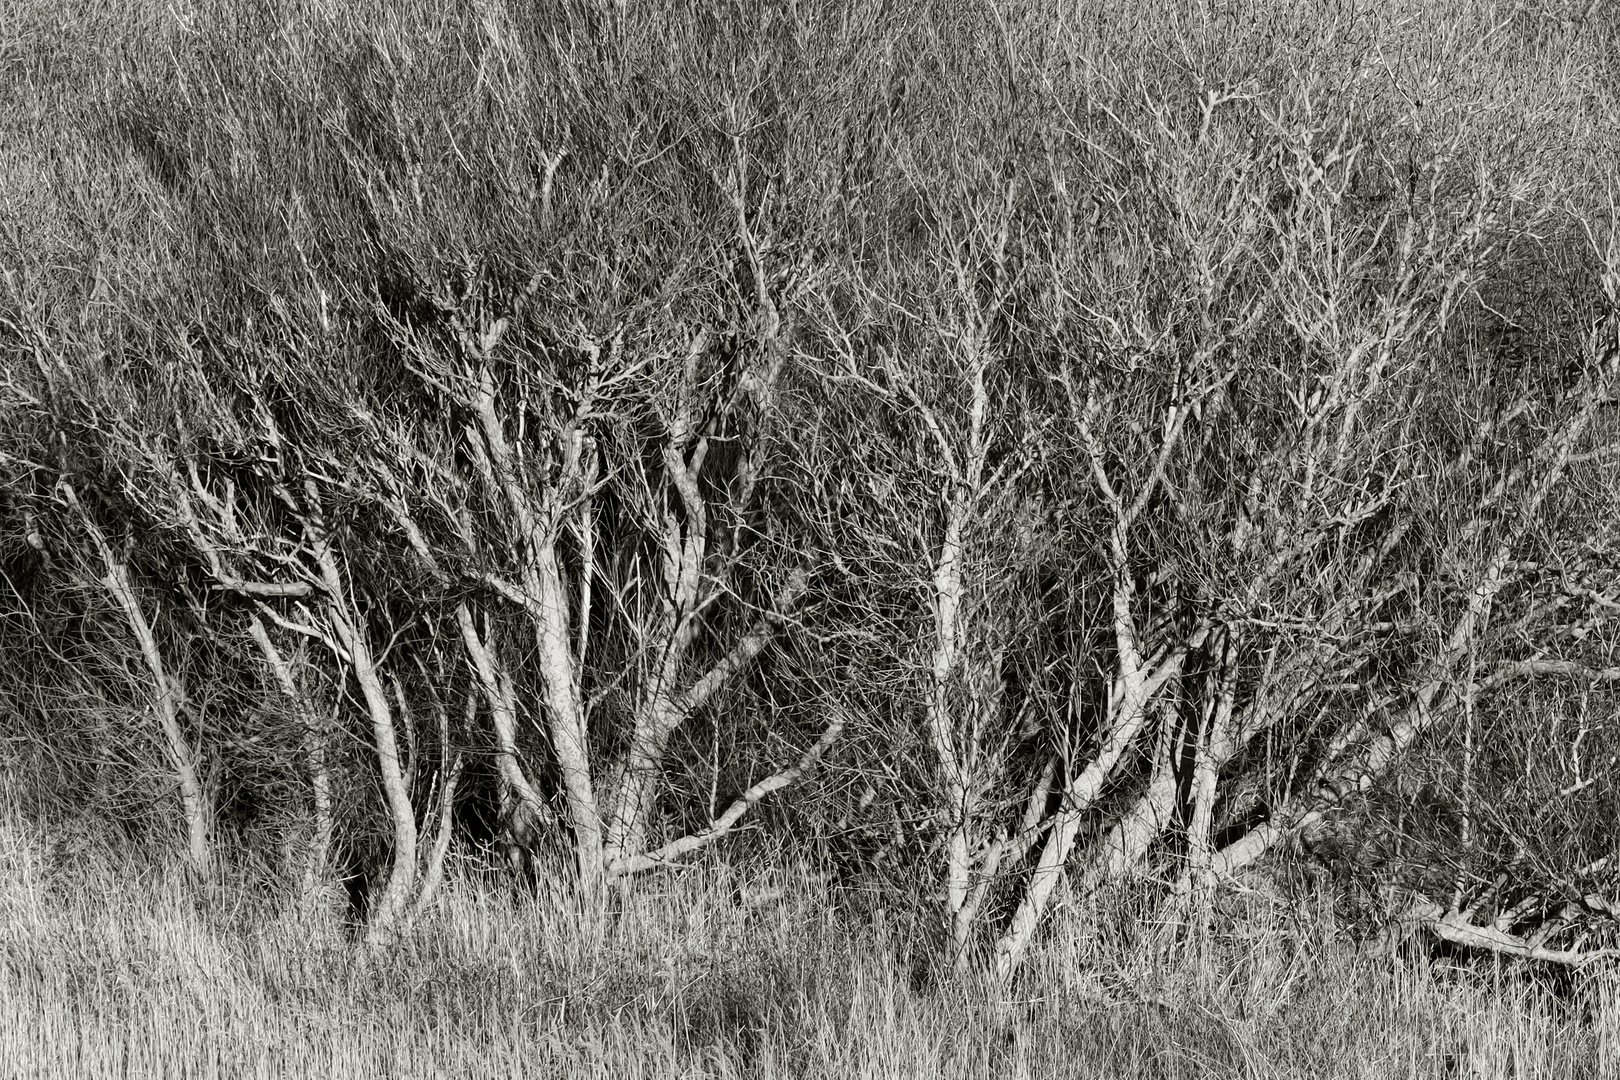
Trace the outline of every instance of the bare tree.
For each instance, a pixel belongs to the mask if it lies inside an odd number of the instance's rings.
[[[706,182],[716,231],[693,239],[713,266],[679,271],[653,309],[636,300],[603,335],[587,328],[606,321],[601,312],[570,309],[545,296],[551,271],[542,268],[509,292],[469,253],[452,283],[421,268],[416,284],[434,313],[426,323],[380,313],[444,422],[441,435],[397,429],[378,489],[406,493],[388,500],[395,517],[424,562],[479,590],[455,607],[456,626],[496,728],[503,778],[532,820],[544,826],[552,814],[515,739],[518,714],[527,708],[543,720],[549,761],[558,777],[579,872],[586,882],[665,861],[676,849],[647,861],[656,797],[671,736],[706,708],[777,639],[807,592],[812,565],[793,552],[768,585],[754,556],[762,486],[773,449],[774,395],[786,359],[785,326],[770,258],[771,194],[748,188],[754,163],[739,114],[723,160]],[[516,615],[532,639],[534,705],[521,701],[523,678],[509,671],[500,637]],[[609,704],[626,722],[606,746],[592,736],[593,717]],[[737,270],[737,289],[712,277],[721,266]],[[700,834],[712,840],[731,826],[718,820]]]

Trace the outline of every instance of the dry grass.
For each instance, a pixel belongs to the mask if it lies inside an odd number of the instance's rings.
[[[485,887],[464,871],[435,912],[394,950],[370,951],[351,938],[337,905],[189,884],[182,872],[128,861],[91,843],[45,843],[14,813],[0,833],[0,1076],[345,1076],[1312,1077],[1567,1077],[1616,1075],[1620,1065],[1620,981],[1596,971],[1560,987],[1516,969],[1466,969],[1416,955],[1378,957],[1349,943],[1325,906],[1307,907],[1251,892],[1233,901],[1201,950],[1106,911],[1067,908],[1008,1000],[996,1001],[982,986],[934,984],[911,966],[919,937],[896,919],[847,919],[843,901],[799,875],[746,878],[718,866],[643,883],[599,912]],[[743,899],[787,881],[782,899],[761,905]]]

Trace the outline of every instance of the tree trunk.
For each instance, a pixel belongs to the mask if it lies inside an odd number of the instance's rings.
[[[167,753],[179,783],[183,814],[187,829],[189,862],[200,872],[207,873],[210,861],[209,838],[209,807],[199,778],[195,752],[186,739],[181,722],[183,691],[177,678],[167,672],[154,635],[136,596],[125,564],[115,556],[104,535],[78,501],[71,486],[63,482],[62,489],[68,502],[78,513],[100,554],[108,572],[102,581],[122,608],[153,680],[156,706]]]
[[[587,884],[600,879],[603,867],[602,821],[592,778],[585,712],[579,688],[577,663],[570,640],[567,596],[554,543],[538,538],[531,549],[531,589],[539,608],[533,621],[551,739],[569,810],[581,876]]]
[[[329,870],[333,829],[331,803],[331,783],[326,758],[325,736],[309,703],[299,691],[289,665],[271,640],[261,618],[256,614],[250,617],[249,630],[276,679],[278,685],[298,715],[303,727],[305,755],[311,783],[314,823],[310,849],[307,856],[303,885],[305,896],[313,893]]]
[[[500,590],[523,605],[535,633],[536,655],[546,712],[546,721],[566,797],[581,877],[587,884],[599,880],[603,866],[602,820],[593,783],[579,672],[582,657],[576,655],[572,641],[569,595],[556,545],[556,515],[547,511],[556,492],[546,491],[539,507],[526,486],[497,408],[495,382],[487,360],[500,334],[494,331],[472,350],[483,362],[476,394],[469,404],[478,424],[466,432],[465,446],[479,462],[490,497],[503,499],[513,517],[512,537],[518,550],[522,588],[515,596],[510,584]],[[581,615],[580,641],[585,641],[587,615]]]
[[[329,623],[339,645],[346,652],[371,720],[380,778],[393,830],[392,867],[381,899],[371,907],[367,939],[376,944],[389,940],[408,911],[412,896],[416,866],[417,829],[414,810],[401,766],[391,707],[369,643],[363,618],[345,599],[346,593],[334,553],[319,521],[318,494],[312,481],[306,487],[309,503],[306,536],[322,577]]]
[[[667,694],[659,693],[638,716],[630,747],[615,770],[611,793],[611,809],[608,813],[604,862],[609,869],[645,851],[665,754],[670,736],[686,718],[689,711]]]
[[[467,653],[490,712],[496,737],[496,757],[501,784],[501,809],[513,843],[525,847],[530,838],[526,834],[535,826],[550,826],[555,820],[550,808],[532,786],[523,770],[517,751],[515,694],[510,677],[502,667],[491,642],[487,643],[480,637],[467,604],[463,603],[456,608],[456,617]],[[527,821],[514,820],[520,813]],[[512,805],[514,798],[521,811]]]
[[[955,969],[966,959],[974,912],[967,909],[972,883],[970,836],[974,814],[962,748],[957,743],[956,716],[949,697],[960,663],[961,634],[963,531],[969,508],[969,493],[958,490],[948,511],[945,532],[932,576],[935,631],[929,673],[928,730],[941,774],[943,802],[946,811],[944,880],[945,914],[951,927],[946,960]]]

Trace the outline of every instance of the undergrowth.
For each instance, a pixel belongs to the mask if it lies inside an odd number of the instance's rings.
[[[0,827],[0,1075],[98,1076],[1111,1077],[1603,1077],[1620,1068],[1620,979],[1596,966],[1557,982],[1524,967],[1466,965],[1433,956],[1416,941],[1383,949],[1356,942],[1337,925],[1329,892],[1302,899],[1259,884],[1230,893],[1206,936],[1191,941],[1177,926],[1143,920],[1129,900],[1067,904],[1009,995],[932,974],[915,943],[928,934],[906,910],[852,920],[850,899],[808,870],[743,873],[719,863],[639,882],[598,906],[582,906],[542,889],[521,892],[463,862],[436,906],[393,948],[369,949],[357,940],[338,891],[300,899],[295,890],[199,882],[183,865],[93,845],[54,850],[15,812]]]

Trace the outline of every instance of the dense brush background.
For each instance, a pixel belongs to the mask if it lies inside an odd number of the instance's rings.
[[[1620,1076],[1620,984],[1605,958],[1572,969],[1433,944],[1409,916],[1432,900],[1560,950],[1612,947],[1620,787],[1616,641],[1620,550],[1614,387],[1620,8],[1600,0],[1140,1],[830,0],[646,3],[11,0],[0,20],[0,1055],[5,1075],[1201,1076]],[[808,766],[682,866],[579,889],[566,777],[546,725],[543,645],[491,579],[520,576],[530,545],[479,456],[470,405],[482,371],[517,452],[568,478],[570,444],[597,455],[587,528],[557,527],[560,558],[597,565],[597,592],[569,594],[593,634],[578,671],[597,781],[631,753],[660,660],[653,654],[668,538],[704,532],[710,590],[678,675],[719,670],[757,625],[769,640],[667,734],[643,848],[702,831],[762,777]],[[1125,573],[1158,633],[1255,586],[1228,653],[1201,642],[1078,826],[1073,863],[1010,981],[988,961],[1033,877],[989,863],[981,907],[952,931],[945,896],[957,834],[980,853],[1064,804],[1045,763],[1080,772],[1115,709],[1112,587]],[[339,567],[332,605],[368,633],[395,722],[421,857],[443,836],[442,882],[382,944],[363,942],[399,851],[368,707],[315,601],[234,593],[225,579],[306,581],[319,535]],[[1292,440],[1336,377],[1355,401],[1326,496],[1266,456]],[[150,663],[113,586],[119,565],[167,671],[203,817],[191,840]],[[1237,715],[1276,716],[1215,762],[1200,801],[1193,716],[1229,669]],[[1324,807],[1189,910],[1176,881],[1225,846]],[[942,676],[936,560],[966,489],[960,648]],[[486,645],[513,703],[515,751],[543,806],[515,797],[466,635]],[[1334,755],[1375,742],[1403,696],[1432,683],[1437,705],[1364,784]],[[1164,778],[1163,817],[1126,866],[1112,870],[1103,841]],[[1193,437],[1154,457],[1202,363],[1226,373]],[[1144,509],[1118,565],[1091,460]],[[687,422],[711,439],[696,496],[669,478]],[[1495,544],[1511,554],[1491,618],[1462,622]],[[267,625],[297,683],[292,701],[254,643]],[[1310,689],[1276,706],[1268,680],[1279,655]],[[1295,532],[1334,537],[1269,578]],[[935,722],[948,712],[963,756],[953,774]],[[311,745],[324,754],[323,809],[312,792]],[[545,488],[572,515],[588,487]],[[1236,554],[1245,513],[1270,531]],[[979,449],[983,481],[950,475]]]

